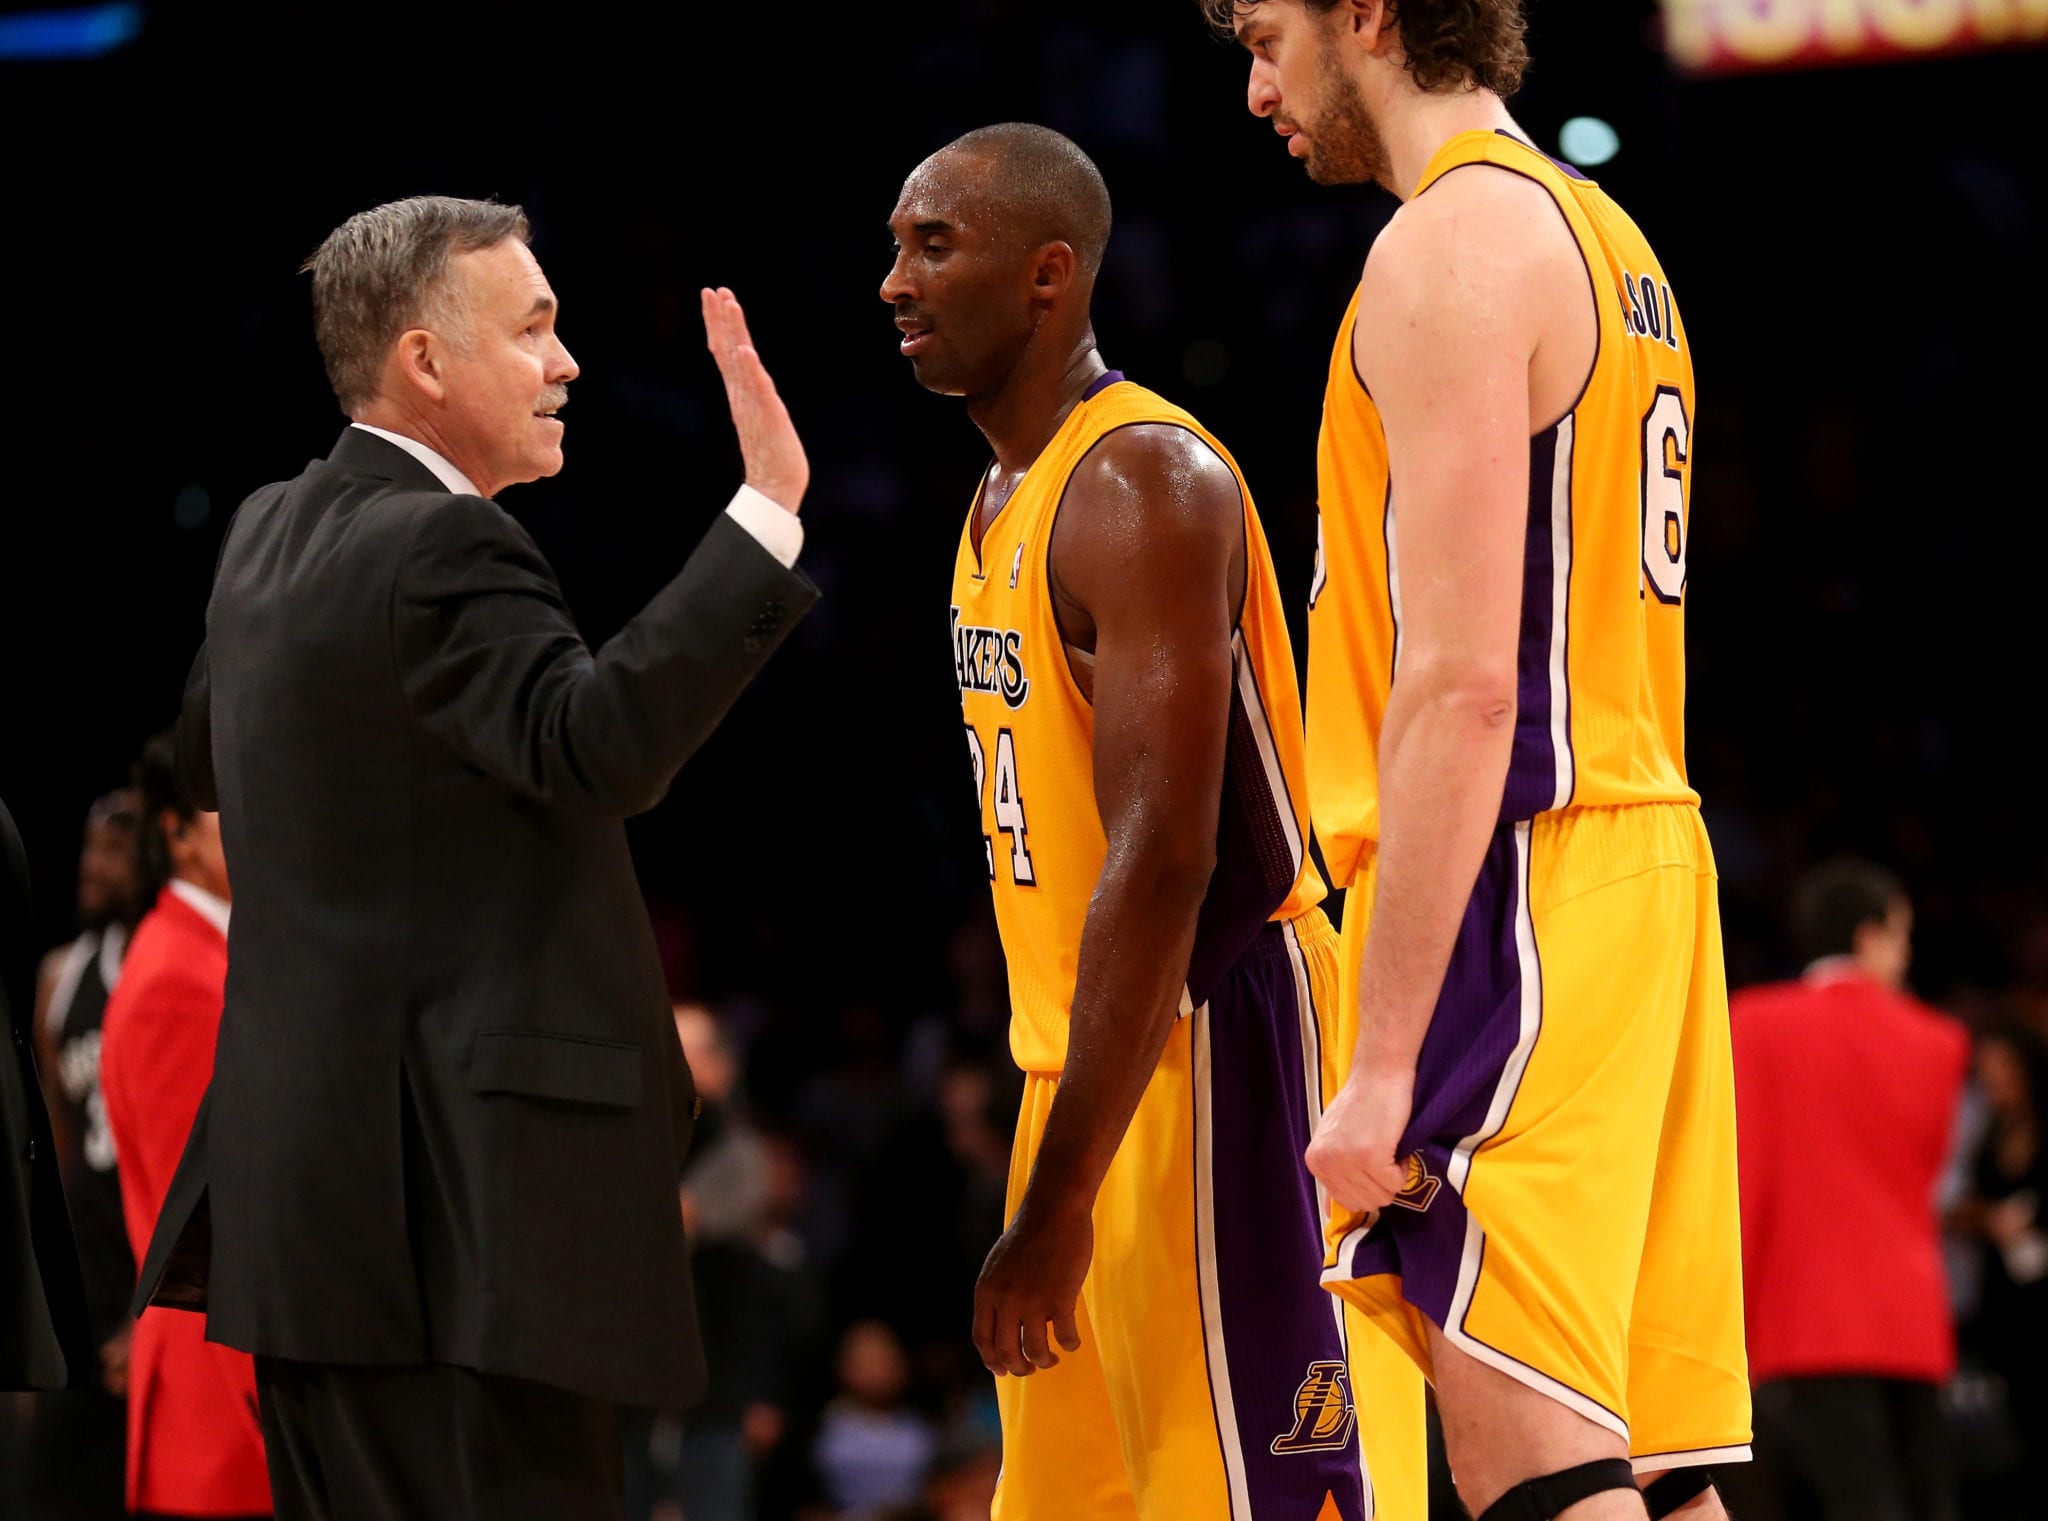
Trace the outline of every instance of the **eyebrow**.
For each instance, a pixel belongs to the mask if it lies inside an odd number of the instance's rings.
[[[524,315],[529,319],[552,312],[556,307],[556,300],[551,296],[544,295],[537,298],[532,306]]]
[[[954,225],[942,219],[934,218],[917,221],[913,225],[913,230],[921,234],[928,235],[935,233],[949,233],[955,230]]]

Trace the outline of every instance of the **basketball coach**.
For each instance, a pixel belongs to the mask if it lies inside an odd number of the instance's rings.
[[[215,1074],[144,1263],[137,1300],[206,1310],[209,1339],[254,1353],[267,1458],[280,1521],[558,1521],[620,1514],[619,1405],[687,1406],[704,1380],[676,1189],[695,1104],[622,821],[652,807],[818,593],[794,568],[808,461],[729,292],[703,292],[705,322],[741,442],[748,480],[677,574],[611,642],[588,649],[535,542],[492,499],[563,466],[562,406],[578,369],[555,331],[556,304],[516,206],[423,197],[377,207],[343,223],[309,260],[318,345],[349,425],[326,458],[248,498],[228,529],[179,728],[180,773],[200,807],[219,810],[236,896]]]

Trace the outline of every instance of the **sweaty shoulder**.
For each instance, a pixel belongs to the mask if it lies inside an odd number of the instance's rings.
[[[1236,476],[1215,449],[1194,431],[1172,422],[1148,422],[1123,426],[1103,435],[1076,466],[1065,489],[1068,500],[1084,499],[1090,506],[1089,519],[1112,523],[1123,519],[1131,530],[1154,529],[1165,532],[1236,523],[1243,506]]]
[[[1057,611],[1070,645],[1092,651],[1097,612],[1143,607],[1154,590],[1171,586],[1183,597],[1207,579],[1242,599],[1243,498],[1234,471],[1201,436],[1175,422],[1148,422],[1122,426],[1105,434],[1076,465],[1068,480],[1055,526],[1049,559]],[[1143,575],[1153,567],[1171,568],[1171,576]]]

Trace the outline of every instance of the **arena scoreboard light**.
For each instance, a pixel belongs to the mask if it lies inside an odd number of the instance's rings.
[[[2048,42],[2048,0],[1662,0],[1666,48],[1677,67],[1688,73],[1715,74],[1892,60],[1928,55],[2038,45]]]

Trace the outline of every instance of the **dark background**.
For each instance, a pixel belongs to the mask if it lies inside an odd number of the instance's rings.
[[[885,220],[906,171],[961,130],[1016,117],[1062,128],[1100,161],[1118,212],[1096,323],[1108,362],[1193,408],[1237,453],[1259,498],[1289,603],[1303,605],[1314,541],[1314,442],[1330,342],[1388,198],[1313,187],[1243,104],[1246,63],[1183,3],[651,8],[384,3],[154,6],[138,43],[88,63],[0,63],[0,325],[12,394],[0,496],[0,599],[11,693],[0,728],[0,789],[28,836],[47,942],[67,935],[77,833],[89,800],[120,782],[142,737],[170,722],[201,627],[211,565],[236,502],[326,450],[342,425],[318,365],[300,260],[350,212],[422,192],[524,203],[577,360],[564,475],[505,496],[547,550],[593,644],[613,633],[675,569],[739,477],[721,393],[698,331],[697,286],[733,285],[811,448],[805,567],[828,596],[633,840],[677,995],[709,999],[742,1043],[755,1115],[797,1157],[793,1220],[829,1305],[786,1403],[800,1426],[829,1393],[831,1336],[856,1316],[880,1313],[910,1345],[928,1403],[986,1398],[963,1341],[974,1264],[1000,1224],[1004,1008],[945,634],[950,560],[984,449],[958,404],[917,390],[876,291],[890,259]],[[1679,81],[1663,61],[1650,5],[1534,0],[1531,78],[1513,108],[1543,148],[1577,114],[1614,123],[1622,149],[1597,172],[1659,248],[1684,312],[1699,376],[1690,574],[1690,761],[1719,853],[1732,983],[1795,970],[1779,921],[1792,880],[1817,858],[1852,848],[1900,869],[1920,907],[1919,990],[1978,1023],[2009,1013],[2048,1022],[2048,875],[2036,775],[2044,545],[2041,381],[2048,190],[2036,124],[2048,53],[2022,53],[1749,78]]]
[[[944,941],[981,903],[942,619],[949,558],[982,449],[959,407],[913,386],[875,291],[888,259],[885,218],[904,172],[961,129],[1019,116],[1064,128],[1100,159],[1118,206],[1097,326],[1108,360],[1196,409],[1238,454],[1260,499],[1285,586],[1299,605],[1313,545],[1313,441],[1328,344],[1385,201],[1376,191],[1314,188],[1243,108],[1244,63],[1182,4],[982,4],[904,9],[623,11],[515,3],[157,7],[140,42],[95,62],[0,65],[0,123],[8,148],[7,342],[17,403],[4,490],[12,734],[0,746],[0,787],[27,831],[52,940],[65,929],[72,838],[88,798],[119,780],[141,734],[169,720],[200,627],[211,562],[235,502],[326,449],[340,423],[316,360],[299,260],[350,211],[420,191],[523,202],[579,361],[564,476],[507,495],[551,555],[593,643],[619,626],[672,570],[736,478],[737,460],[695,314],[699,283],[734,285],[812,448],[806,564],[829,598],[634,840],[685,991],[905,1008],[941,996]],[[2048,54],[2010,54],[1748,79],[1677,82],[1662,59],[1649,6],[1533,6],[1534,69],[1515,110],[1546,148],[1572,114],[1614,122],[1622,151],[1598,171],[1662,252],[1695,341],[1700,408],[1691,575],[1691,757],[1725,872],[1730,955],[1738,982],[1785,967],[1775,917],[1790,874],[1817,852],[1855,846],[1897,863],[1922,899],[1922,988],[1938,994],[2048,979],[2040,816],[2030,784],[2042,498],[2036,353],[2043,328],[2043,171],[2031,124]]]

